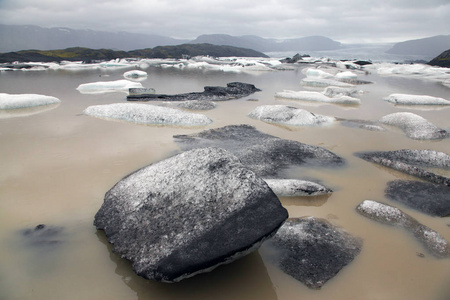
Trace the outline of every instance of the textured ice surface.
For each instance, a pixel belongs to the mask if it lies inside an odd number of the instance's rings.
[[[5,110],[31,107],[47,105],[51,104],[60,103],[61,101],[55,97],[36,94],[14,94],[0,93],[0,109]]]
[[[336,80],[332,79],[317,77],[318,78],[312,77],[308,77],[301,80],[301,84],[306,86],[317,87],[337,86],[340,87],[353,87],[354,85]]]
[[[361,239],[353,236],[341,228],[335,226],[326,220],[313,217],[288,219],[273,238],[264,243],[262,247],[262,252],[268,254],[267,259],[279,267],[282,271],[303,283],[310,288],[319,289],[329,280],[338,274],[342,268],[351,263],[360,252],[363,244]]]
[[[217,148],[202,148],[185,152],[157,163],[145,167],[125,177],[107,192],[102,206],[96,215],[94,223],[97,228],[105,231],[108,241],[112,243],[115,252],[130,260],[137,274],[146,278],[169,282],[178,281],[201,272],[206,272],[221,264],[231,262],[256,249],[266,239],[272,236],[289,216],[276,196],[263,180],[241,164],[239,160],[228,151]]]
[[[204,115],[191,113],[172,108],[156,106],[147,104],[133,103],[116,103],[114,104],[90,106],[83,111],[84,114],[100,118],[123,120],[124,121],[140,124],[169,125],[196,126],[201,126],[209,124],[213,121]]]
[[[450,157],[447,153],[430,150],[418,150],[402,149],[404,150],[388,151],[358,152],[355,155],[367,161],[373,162],[405,173],[410,175],[415,176],[430,182],[450,186],[450,179],[444,176],[439,175],[419,167],[426,167],[446,169],[450,169]]]
[[[383,100],[390,102],[391,103],[403,105],[450,105],[450,101],[443,98],[436,97],[425,95],[420,95],[400,94],[392,94],[387,97]]]
[[[102,81],[89,83],[81,84],[76,88],[80,93],[87,94],[96,94],[112,92],[128,92],[129,88],[141,88],[143,87],[141,83],[131,81],[123,79],[124,80],[120,80],[103,82]]]
[[[307,91],[297,91],[285,90],[282,92],[277,92],[275,95],[276,97],[295,100],[300,100],[316,102],[332,103],[343,104],[360,104],[360,99],[352,97],[346,95],[338,94],[335,96],[330,97],[321,92]]]
[[[439,128],[422,117],[413,113],[407,112],[399,112],[397,113],[393,113],[385,116],[380,119],[380,122],[387,125],[395,126],[399,128],[404,131],[406,135],[410,138],[420,140],[427,140],[442,139],[447,137],[448,133],[444,130]]]
[[[282,197],[305,196],[313,196],[324,195],[332,193],[332,190],[320,184],[310,181],[294,179],[264,179],[265,181],[274,192],[278,196]]]
[[[300,109],[294,107],[282,105],[265,105],[256,107],[253,111],[248,114],[249,117],[270,123],[274,123],[286,125],[301,126],[305,126],[328,125],[334,122],[336,118],[315,114],[314,114],[306,110]]]
[[[139,70],[132,70],[124,73],[123,76],[126,78],[135,78],[146,77],[148,76],[147,72]]]
[[[356,210],[362,215],[382,223],[401,227],[411,232],[425,247],[433,255],[439,258],[446,258],[450,257],[450,246],[447,240],[435,231],[420,223],[416,220],[399,209],[395,207],[372,200],[366,200],[357,206]]]

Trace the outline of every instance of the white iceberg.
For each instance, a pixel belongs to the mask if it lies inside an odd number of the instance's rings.
[[[210,124],[213,121],[203,114],[191,113],[172,108],[156,106],[155,105],[135,103],[117,103],[113,104],[90,106],[83,111],[83,114],[95,117],[107,119],[115,119],[138,124],[155,125],[169,125],[192,126],[201,126]]]
[[[354,88],[348,88],[332,86],[328,86],[330,87],[326,87],[324,91],[322,93],[327,96],[330,97],[343,96],[356,97],[363,93],[363,92]]]
[[[123,77],[128,78],[134,79],[137,78],[144,78],[148,76],[147,72],[139,70],[130,70],[132,71],[128,71],[123,74]]]
[[[357,75],[355,73],[348,71],[343,71],[345,72],[340,72],[335,75],[335,78],[339,80],[346,79],[357,79]]]
[[[387,125],[395,126],[399,128],[404,131],[407,137],[418,140],[429,140],[442,139],[448,137],[448,132],[444,130],[439,128],[422,117],[413,113],[405,112],[400,112],[396,113],[393,113],[385,116],[380,119],[380,122]]]
[[[436,97],[425,95],[420,95],[400,94],[392,94],[385,98],[384,99],[385,101],[396,104],[405,105],[450,105],[450,101],[443,98]]]
[[[277,196],[282,197],[310,196],[315,196],[324,195],[332,193],[332,190],[325,187],[317,183],[309,181],[294,179],[263,179],[269,186]]]
[[[329,125],[335,121],[334,117],[325,116],[311,113],[311,112],[293,107],[282,105],[265,105],[256,107],[253,111],[248,114],[249,117],[270,123],[275,123],[285,125],[302,126]]]
[[[55,97],[36,94],[14,94],[0,93],[0,109],[4,110],[24,108],[39,106],[48,105],[62,102],[57,98]]]
[[[95,94],[113,92],[128,92],[129,88],[141,88],[143,87],[141,83],[127,80],[123,79],[123,80],[110,81],[106,82],[101,82],[103,81],[81,84],[77,88],[78,91],[83,94]]]
[[[301,80],[301,84],[305,86],[318,87],[336,86],[341,87],[353,87],[354,85],[343,82],[337,80],[325,78],[315,77],[308,77]]]
[[[334,75],[319,69],[315,68],[308,68],[305,73],[307,77],[327,78],[333,78],[334,76]]]
[[[309,91],[297,91],[285,90],[282,92],[277,92],[274,97],[296,100],[300,100],[316,102],[330,103],[345,104],[355,105],[356,104],[360,104],[360,99],[344,95],[339,94],[335,96],[331,97],[328,96],[323,93],[319,92]],[[329,93],[333,93],[330,90]]]

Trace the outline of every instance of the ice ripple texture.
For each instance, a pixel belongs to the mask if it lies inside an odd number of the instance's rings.
[[[193,126],[201,126],[210,124],[213,121],[203,114],[190,113],[171,108],[146,104],[126,103],[116,103],[114,104],[90,106],[83,111],[83,114],[100,118],[109,119],[114,119],[139,124],[152,125],[170,125]]]

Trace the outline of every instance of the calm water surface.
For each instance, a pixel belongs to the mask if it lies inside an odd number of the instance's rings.
[[[144,126],[104,120],[81,115],[82,110],[91,105],[125,102],[126,93],[112,93],[97,95],[82,95],[75,89],[81,83],[122,79],[123,70],[70,72],[66,71],[0,72],[0,93],[34,93],[58,97],[62,102],[46,112],[26,111],[24,116],[9,118],[0,114],[0,299],[294,299],[450,299],[450,260],[435,259],[406,231],[377,223],[355,213],[355,207],[366,198],[391,203],[383,196],[387,181],[398,179],[411,179],[406,175],[366,162],[353,156],[354,152],[368,150],[433,149],[450,153],[450,140],[436,141],[416,141],[409,139],[400,131],[375,132],[335,125],[320,128],[275,126],[251,119],[246,116],[256,106],[266,104],[285,104],[336,117],[375,120],[389,113],[401,111],[415,112],[448,131],[450,108],[423,110],[395,107],[381,99],[392,93],[426,94],[450,99],[450,91],[439,84],[415,79],[379,77],[374,74],[359,77],[376,83],[357,87],[367,92],[361,96],[362,105],[351,107],[328,104],[314,105],[303,102],[274,99],[274,93],[285,89],[304,90],[299,81],[304,77],[300,70],[247,74],[152,68],[146,70],[150,76],[141,84],[154,88],[160,93],[177,93],[203,90],[204,85],[224,85],[229,82],[240,81],[254,84],[263,91],[243,99],[219,103],[216,109],[204,113],[214,121],[211,125],[199,128]],[[353,262],[342,270],[320,290],[311,290],[268,263],[262,251],[258,251],[236,262],[176,284],[163,284],[145,280],[134,274],[129,263],[113,253],[102,232],[97,232],[92,223],[95,214],[102,204],[105,192],[124,176],[137,169],[170,156],[180,151],[171,137],[176,134],[188,134],[232,124],[251,124],[261,131],[280,137],[324,147],[346,158],[348,165],[339,169],[297,169],[288,171],[292,177],[317,179],[335,191],[330,197],[281,199],[291,217],[311,216],[322,217],[364,239],[363,249]],[[63,227],[54,246],[28,245],[20,231],[32,228],[39,224]],[[394,204],[423,223],[450,240],[450,219],[428,216],[399,205]]]

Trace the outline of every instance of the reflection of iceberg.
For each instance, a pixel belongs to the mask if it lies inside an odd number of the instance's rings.
[[[23,108],[39,106],[53,104],[62,102],[57,98],[55,97],[36,94],[12,94],[0,93],[0,110],[5,110]]]
[[[100,82],[102,81],[92,83],[80,84],[77,88],[78,91],[83,94],[93,94],[113,92],[128,92],[129,88],[143,88],[142,84],[138,82],[133,82],[128,80],[122,79],[124,80],[120,80],[105,82]]]
[[[56,104],[42,105],[33,107],[29,107],[13,109],[1,110],[0,108],[0,119],[4,119],[18,117],[22,117],[29,116],[52,110],[59,106],[61,104],[59,103],[54,103]]]
[[[194,126],[201,126],[210,124],[212,120],[201,114],[191,113],[172,108],[156,106],[147,104],[127,103],[116,103],[114,104],[90,106],[83,111],[84,114],[100,118],[121,120],[124,121],[138,124],[155,125],[171,125]]]

